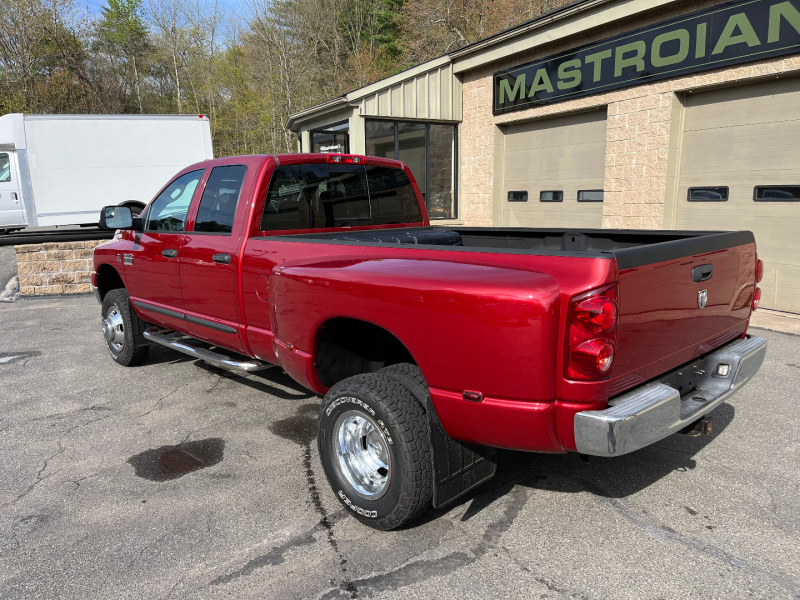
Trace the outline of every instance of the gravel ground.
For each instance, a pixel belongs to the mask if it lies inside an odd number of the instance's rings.
[[[591,598],[800,598],[800,410],[800,337],[761,330],[770,345],[763,369],[745,389],[714,412],[714,434],[701,438],[675,436],[628,456],[582,464],[575,455],[542,455],[502,452],[497,477],[456,505],[429,513],[425,519],[401,531],[382,533],[364,527],[344,513],[324,480],[315,445],[315,415],[320,401],[275,369],[246,377],[232,375],[158,347],[144,366],[124,370],[111,362],[99,333],[99,308],[92,297],[27,299],[0,307],[0,598]],[[181,474],[188,459],[184,449],[208,466]],[[165,475],[162,464],[171,464],[175,473]]]

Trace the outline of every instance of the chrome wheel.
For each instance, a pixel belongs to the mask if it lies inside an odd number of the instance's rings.
[[[106,316],[101,325],[104,338],[111,347],[117,352],[121,352],[124,347],[124,322],[121,313],[116,305],[112,305],[109,309]]]
[[[334,442],[340,470],[349,483],[360,495],[371,500],[376,500],[384,494],[391,476],[391,458],[387,442],[382,431],[372,419],[362,413],[355,411],[348,411],[340,416],[334,428],[335,436]]]

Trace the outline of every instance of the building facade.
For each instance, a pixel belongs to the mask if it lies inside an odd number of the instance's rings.
[[[292,116],[288,126],[298,133],[302,151],[347,152],[397,158],[409,164],[437,224],[470,226],[708,230],[753,230],[764,265],[762,307],[800,313],[800,74],[800,0],[741,0],[732,2],[661,0],[580,0],[514,28]]]

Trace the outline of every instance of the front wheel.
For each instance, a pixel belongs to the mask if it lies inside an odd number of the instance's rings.
[[[340,502],[358,519],[365,524],[379,530],[394,529],[420,516],[431,504],[433,476],[430,445],[425,411],[409,390],[395,378],[382,374],[367,374],[349,378],[334,385],[327,393],[321,407],[318,425],[318,444],[321,460],[327,479]]]
[[[135,343],[134,320],[139,318],[134,314],[130,305],[129,295],[125,289],[115,289],[108,292],[105,296],[102,303],[102,316],[101,329],[110,354],[114,361],[123,366],[134,366],[140,364],[147,358],[149,346]]]

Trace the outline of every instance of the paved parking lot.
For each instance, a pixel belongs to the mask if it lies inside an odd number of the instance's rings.
[[[241,378],[155,347],[149,362],[139,368],[121,369],[108,358],[99,331],[99,308],[92,297],[27,299],[0,307],[0,598],[800,598],[800,337],[761,330],[771,343],[764,368],[743,392],[714,411],[714,434],[703,438],[673,437],[629,456],[583,464],[573,455],[555,456],[502,452],[498,476],[457,505],[431,512],[426,519],[402,531],[383,533],[368,529],[345,515],[324,480],[315,445],[315,417],[319,400],[276,370]]]

